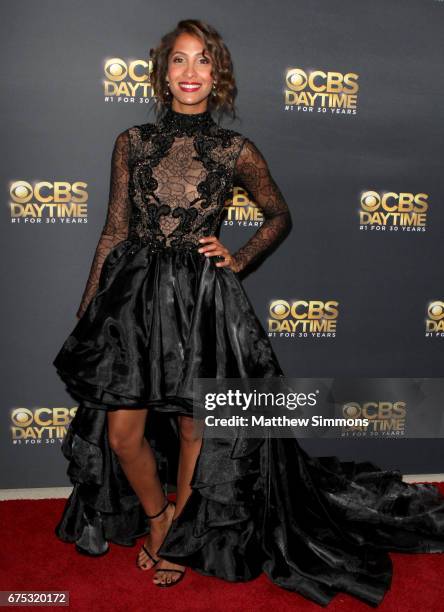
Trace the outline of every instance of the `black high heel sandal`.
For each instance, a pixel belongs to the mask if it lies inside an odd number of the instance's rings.
[[[141,547],[146,554],[153,563],[153,564],[149,569],[144,569],[139,563],[138,557],[136,560],[136,566],[142,571],[147,571],[153,568],[156,564],[160,562],[160,558],[154,558],[150,552],[143,543]],[[145,515],[150,519],[156,518],[162,514],[167,509],[170,504],[175,505],[175,503],[168,500],[165,505],[157,514],[151,515]]]

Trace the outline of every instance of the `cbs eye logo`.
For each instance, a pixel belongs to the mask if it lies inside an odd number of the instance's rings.
[[[361,409],[359,405],[359,404],[354,403],[351,403],[344,405],[342,409],[343,411],[343,415],[348,418],[356,418],[361,415]]]
[[[332,71],[327,72],[320,70],[306,71],[300,68],[294,68],[287,71],[286,76],[286,85],[288,89],[293,92],[301,92],[308,89],[316,93],[324,93],[331,94],[335,93],[354,94],[358,91],[359,87],[357,81],[359,77],[356,73],[343,73]]]
[[[276,300],[271,303],[269,309],[271,317],[278,320],[282,320],[287,318],[290,314],[291,310],[290,304],[283,300]]]
[[[388,212],[401,212],[405,213],[414,212],[426,212],[428,209],[428,195],[423,193],[416,194],[401,192],[402,193],[386,192],[381,194],[375,191],[366,191],[361,195],[360,204],[363,211],[371,213],[381,210]]]
[[[33,189],[30,183],[25,181],[17,181],[11,186],[10,191],[10,196],[13,201],[20,203],[24,203],[28,202],[32,199],[33,195]]]
[[[429,303],[427,309],[427,317],[425,321],[426,331],[426,337],[435,337],[444,338],[444,301],[440,300],[436,300]]]
[[[440,321],[444,320],[444,301],[434,301],[429,304],[427,310],[428,319],[435,321]]]
[[[34,420],[34,416],[31,410],[24,408],[20,408],[14,410],[11,415],[11,420],[14,425],[18,427],[27,427],[31,425]]]

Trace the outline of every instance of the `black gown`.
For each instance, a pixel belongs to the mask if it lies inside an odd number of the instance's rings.
[[[68,474],[74,486],[55,533],[65,542],[75,542],[77,550],[93,555],[106,554],[110,542],[130,546],[149,530],[148,521],[107,440],[107,411],[122,408],[151,408],[145,434],[155,453],[163,489],[175,484],[178,456],[177,414],[193,415],[193,378],[284,377],[268,338],[242,286],[241,272],[258,262],[287,235],[292,223],[289,209],[257,146],[238,132],[218,126],[209,111],[192,115],[169,110],[155,122],[131,127],[117,136],[113,151],[108,212],[78,312],[79,320],[53,362],[70,395],[79,403],[61,449],[69,461]],[[346,592],[376,607],[391,584],[392,566],[388,552],[444,552],[444,499],[433,485],[404,483],[398,471],[385,471],[369,462],[341,462],[335,457],[310,457],[294,439],[239,439],[204,439],[192,479],[192,493],[179,517],[175,519],[158,554],[166,559],[229,581],[247,581],[265,572],[273,582],[324,606],[339,592]],[[200,237],[219,234],[225,204],[232,194],[234,184],[245,188],[264,213],[264,223],[234,256],[236,272],[197,252]]]

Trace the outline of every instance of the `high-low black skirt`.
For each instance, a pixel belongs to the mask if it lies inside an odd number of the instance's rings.
[[[107,439],[107,412],[121,408],[150,409],[145,434],[154,451],[164,491],[176,483],[179,444],[177,414],[193,416],[193,378],[255,378],[285,376],[237,274],[194,249],[154,249],[127,239],[113,248],[104,262],[97,293],[52,362],[70,394],[79,405],[62,444],[73,488],[55,532],[64,542],[75,542],[78,551],[97,556],[108,552],[109,542],[130,546],[149,531],[149,522]],[[335,457],[310,457],[294,439],[204,439],[191,482],[192,493],[179,517],[174,520],[158,555],[204,574],[232,581],[250,581],[264,571],[273,582],[325,606],[339,592],[346,592],[373,606],[378,605],[391,584],[392,568],[389,552],[444,552],[444,498],[432,484],[406,484],[398,471],[383,470],[369,462],[344,462]]]

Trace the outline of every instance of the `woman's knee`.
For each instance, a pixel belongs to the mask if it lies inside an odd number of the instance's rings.
[[[190,417],[180,416],[179,421],[179,429],[181,441],[187,443],[194,443],[200,440],[202,436],[201,428],[199,422]]]
[[[142,427],[138,427],[131,418],[126,419],[125,416],[120,417],[108,416],[108,439],[111,449],[119,456],[129,456],[137,452],[142,447],[144,436],[144,431]]]
[[[137,452],[142,445],[143,438],[139,436],[124,430],[117,430],[108,432],[109,445],[116,454],[120,456],[130,455],[135,452]]]

